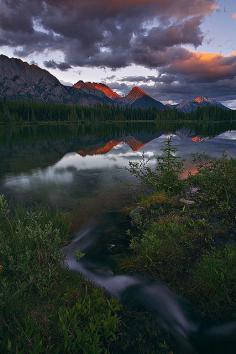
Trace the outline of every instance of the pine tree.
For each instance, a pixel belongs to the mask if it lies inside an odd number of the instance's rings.
[[[78,121],[78,117],[76,111],[75,106],[71,106],[68,117],[68,121],[72,123],[74,123]]]

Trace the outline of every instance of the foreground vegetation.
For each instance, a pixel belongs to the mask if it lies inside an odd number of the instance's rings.
[[[0,123],[21,124],[53,122],[74,123],[82,122],[111,121],[197,121],[201,121],[205,122],[212,121],[236,121],[236,111],[232,110],[222,110],[221,108],[213,107],[200,108],[191,113],[185,113],[172,109],[161,111],[154,108],[146,109],[135,109],[130,107],[114,105],[113,106],[103,105],[92,107],[84,107],[77,105],[55,104],[18,101],[12,101],[0,100]]]
[[[236,290],[236,173],[236,160],[223,156],[221,160],[209,161],[206,156],[198,156],[194,159],[199,171],[196,176],[190,176],[185,180],[180,178],[184,163],[176,156],[176,152],[169,139],[163,149],[163,155],[157,158],[157,164],[154,170],[150,168],[148,162],[144,160],[140,163],[130,163],[130,171],[140,179],[144,187],[144,193],[136,208],[131,213],[133,228],[129,231],[131,239],[131,248],[133,256],[123,263],[123,267],[132,271],[137,271],[150,275],[167,283],[179,293],[192,301],[204,315],[215,320],[235,318],[236,310],[235,306]]]
[[[48,212],[19,210],[11,213],[5,199],[1,196],[0,201],[0,308],[1,315],[0,322],[0,353],[87,353],[108,353],[111,345],[116,338],[119,324],[119,315],[120,307],[117,302],[104,296],[101,290],[96,289],[79,276],[62,269],[61,264],[64,258],[60,248],[68,240],[69,230],[67,224],[61,215],[53,214]]]
[[[170,350],[166,340],[167,336],[158,328],[153,318],[145,312],[138,312],[122,307],[117,301],[109,297],[79,275],[62,268],[63,256],[61,248],[70,241],[69,223],[68,218],[63,215],[47,210],[34,210],[18,209],[12,212],[5,198],[1,195],[0,200],[0,330],[0,353],[23,354],[29,353],[36,354],[53,353],[83,354],[116,353],[156,353],[167,354]]]

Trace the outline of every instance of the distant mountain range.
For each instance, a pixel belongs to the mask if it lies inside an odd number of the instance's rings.
[[[194,111],[198,108],[207,107],[217,107],[223,109],[228,109],[228,108],[221,104],[221,103],[205,97],[203,96],[198,96],[193,99],[194,100],[188,101],[183,101],[175,106],[176,109],[182,112],[189,113],[193,112]]]
[[[228,109],[220,103],[201,96],[197,97],[191,101],[184,101],[179,104],[171,106],[166,104],[166,106],[149,95],[139,87],[133,87],[131,91],[125,96],[121,96],[106,85],[102,83],[96,83],[79,81],[71,87],[63,85],[59,80],[47,71],[33,64],[29,64],[19,59],[14,58],[10,58],[4,55],[0,55],[0,97],[15,100],[29,100],[33,101],[72,104],[77,104],[85,106],[104,105],[121,105],[139,109],[155,108],[159,110],[174,109],[187,113],[192,112],[199,107],[213,106],[224,109]]]

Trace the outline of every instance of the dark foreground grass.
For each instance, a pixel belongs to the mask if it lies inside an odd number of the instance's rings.
[[[69,228],[62,216],[45,211],[32,211],[20,210],[13,212],[9,210],[6,200],[1,196],[0,201],[0,309],[1,316],[0,321],[0,353],[9,353],[108,353],[111,345],[116,339],[118,331],[120,306],[116,301],[105,296],[101,290],[95,288],[76,274],[71,273],[61,267],[63,259],[61,248],[69,238]]]
[[[95,288],[92,284],[79,275],[62,268],[63,256],[61,249],[70,240],[69,223],[67,218],[60,214],[46,210],[39,210],[29,211],[24,209],[10,210],[6,199],[1,195],[0,200],[0,326],[0,353],[8,354],[55,354],[85,354],[126,353],[144,354],[155,353],[166,354],[170,352],[166,339],[170,338],[158,328],[156,322],[146,312],[138,312],[124,308],[115,300],[108,296],[100,289]]]

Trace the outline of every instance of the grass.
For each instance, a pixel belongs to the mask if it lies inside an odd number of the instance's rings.
[[[120,305],[116,301],[105,296],[101,290],[95,288],[79,276],[61,268],[63,257],[61,248],[69,239],[69,228],[68,224],[61,215],[40,210],[34,211],[20,210],[10,211],[6,200],[1,196],[0,201],[0,301],[1,320],[0,347],[0,353],[81,353],[90,354],[97,353],[109,353],[111,344],[115,341],[118,334]]]
[[[10,210],[6,199],[1,195],[0,200],[0,325],[0,353],[19,354],[31,353],[36,354],[57,354],[61,353],[76,354],[132,353],[139,354],[159,353],[166,354],[170,352],[169,337],[158,328],[156,323],[149,314],[124,308],[114,299],[108,296],[100,289],[95,288],[92,284],[79,275],[62,268],[63,256],[61,249],[70,239],[70,226],[68,218],[61,214],[47,210],[30,210],[22,209]],[[79,251],[76,255],[78,261],[84,254]]]
[[[211,161],[202,156],[193,157],[199,171],[196,176],[191,176],[184,181],[180,180],[181,169],[175,168],[181,165],[180,161],[174,157],[171,141],[167,141],[163,149],[162,159],[158,158],[155,169],[151,170],[146,163],[142,162],[131,166],[131,172],[140,179],[146,189],[146,195],[141,197],[138,204],[131,213],[132,227],[128,233],[131,239],[130,246],[133,255],[122,262],[122,267],[131,272],[138,271],[168,283],[178,293],[190,299],[203,315],[213,319],[230,319],[234,318],[236,311],[234,300],[236,296],[236,274],[235,270],[236,254],[235,230],[236,220],[236,160],[230,159],[225,156],[218,160]],[[191,200],[191,204],[184,204],[182,200]],[[194,187],[196,193],[190,194]],[[167,174],[169,176],[167,185],[166,180]]]

